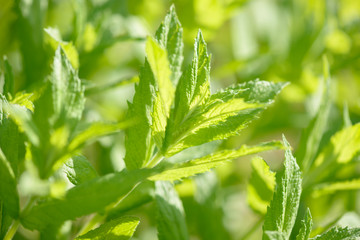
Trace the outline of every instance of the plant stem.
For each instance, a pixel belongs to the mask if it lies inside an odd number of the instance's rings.
[[[151,168],[157,165],[163,158],[163,156],[160,151],[158,151],[148,164],[147,163],[146,167],[150,167]]]
[[[13,221],[13,223],[11,225],[4,238],[4,240],[11,240],[17,231],[18,228],[20,223],[20,220],[16,219],[18,220]]]
[[[245,240],[249,238],[261,225],[263,221],[264,217],[261,217],[251,228],[249,231],[244,234],[241,238],[241,240]]]

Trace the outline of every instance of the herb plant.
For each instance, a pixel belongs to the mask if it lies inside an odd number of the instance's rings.
[[[263,218],[263,239],[355,239],[360,236],[360,229],[340,226],[330,228],[326,227],[313,229],[313,220],[310,211],[312,199],[322,195],[331,196],[334,192],[360,188],[355,169],[347,170],[360,153],[360,131],[359,124],[352,125],[345,109],[341,129],[332,129],[329,135],[326,119],[330,117],[331,102],[330,98],[331,84],[329,67],[325,58],[322,97],[318,112],[302,136],[295,158],[287,140],[265,142],[254,145],[242,145],[236,149],[219,147],[221,141],[237,136],[265,111],[274,102],[276,97],[288,83],[283,81],[273,82],[256,79],[215,91],[210,88],[210,75],[211,59],[202,32],[198,31],[194,44],[192,60],[188,66],[183,67],[184,55],[183,30],[173,5],[154,35],[145,39],[145,60],[138,76],[126,83],[136,82],[132,101],[128,102],[127,114],[122,120],[114,122],[85,120],[86,103],[92,95],[120,84],[110,85],[98,88],[87,85],[79,76],[79,65],[83,65],[83,73],[91,72],[91,56],[103,51],[109,43],[104,43],[86,55],[86,50],[95,46],[85,45],[81,63],[77,60],[78,51],[72,43],[63,41],[55,29],[45,28],[50,48],[55,47],[48,76],[34,90],[15,92],[14,72],[7,58],[3,56],[0,95],[0,238],[8,240],[15,239],[131,239],[142,219],[127,213],[151,202],[156,214],[157,237],[161,240],[177,239],[184,240],[191,238],[185,205],[176,188],[185,179],[192,178],[197,188],[195,198],[201,217],[199,224],[203,224],[201,235],[203,239],[231,239],[221,224],[213,224],[220,219],[210,219],[223,214],[215,204],[216,182],[212,169],[238,158],[271,150],[285,150],[284,169],[274,174],[263,159],[256,156],[252,161],[252,174],[247,185],[249,206]],[[109,135],[116,136],[121,133],[125,135],[124,145],[125,151],[124,159],[115,159],[123,167],[101,174],[85,154],[85,148]],[[345,178],[336,171],[342,168],[348,171],[350,178]],[[41,77],[47,66],[42,70],[33,71],[34,76]],[[85,40],[78,37],[78,49]],[[30,80],[30,70],[26,67],[25,73]],[[32,65],[26,57],[25,66]],[[93,31],[89,26],[87,34]],[[45,54],[39,57],[47,59]]]

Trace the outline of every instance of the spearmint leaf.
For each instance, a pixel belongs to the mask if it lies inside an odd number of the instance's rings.
[[[326,130],[328,120],[330,112],[331,103],[330,88],[330,80],[329,69],[327,66],[325,71],[324,69],[324,76],[322,94],[320,105],[316,115],[309,125],[305,130],[301,138],[297,158],[298,158],[300,167],[305,171],[309,170],[314,160],[319,149],[321,139],[324,134]]]
[[[183,30],[179,21],[176,14],[174,5],[172,5],[169,12],[166,16],[164,20],[159,27],[156,33],[156,38],[162,47],[167,50],[168,60],[170,65],[171,75],[171,79],[174,84],[176,84],[181,74],[181,67],[183,59],[183,43],[182,38]]]
[[[152,124],[151,126],[152,130],[152,134],[158,147],[161,148],[163,139],[165,135],[165,131],[167,119],[169,116],[170,108],[173,101],[174,95],[174,90],[173,85],[170,79],[171,72],[169,67],[169,63],[167,57],[167,52],[153,39],[150,36],[147,40],[146,49],[147,58],[149,62],[152,72],[157,84],[157,88],[156,95],[154,102],[154,108],[152,112]]]
[[[85,129],[76,134],[71,140],[68,147],[70,153],[80,149],[82,147],[86,144],[90,143],[96,139],[100,138],[99,137],[108,135],[116,133],[132,125],[129,121],[123,121],[125,122],[120,122],[115,124],[98,122],[97,123],[93,123]]]
[[[285,240],[287,239],[282,232],[274,231],[266,231],[265,234],[269,240]]]
[[[251,163],[252,168],[252,172],[247,189],[247,200],[250,207],[255,211],[264,215],[266,214],[267,210],[273,195],[275,184],[275,173],[271,172],[269,167],[263,159],[259,157],[255,157]]]
[[[170,239],[179,240],[184,240],[189,239],[186,224],[182,203],[175,190],[172,183],[168,182],[158,181],[155,184],[156,189],[155,192],[155,198],[157,206],[157,214],[158,234],[159,240],[166,240]]]
[[[151,130],[152,118],[151,114],[154,107],[154,101],[156,94],[156,81],[153,74],[148,60],[145,58],[145,63],[140,72],[139,83],[135,87],[135,94],[133,98],[133,102],[129,104],[127,118],[134,119],[136,122],[136,126],[133,126],[127,129],[126,134],[125,146],[126,148],[125,162],[128,169],[135,169],[140,168],[146,164],[149,160],[153,150],[152,134]]]
[[[131,191],[137,184],[148,177],[153,174],[153,170],[143,169],[144,170],[124,171],[117,173],[108,174],[104,176],[96,178],[74,187],[67,191],[65,195],[62,199],[52,199],[38,204],[25,214],[21,219],[23,226],[29,229],[36,229],[43,230],[52,225],[59,225],[65,221],[103,210],[109,205],[116,202]]]
[[[201,32],[199,31],[198,35],[195,41],[194,50],[194,54],[192,62],[180,79],[180,80],[177,86],[175,97],[175,106],[171,113],[170,119],[169,119],[164,149],[166,149],[173,139],[171,134],[177,126],[178,126],[185,120],[191,117],[193,111],[199,106],[204,104],[210,96],[210,57],[207,52],[207,48]]]
[[[73,68],[66,55],[64,51],[61,47],[58,47],[55,53],[55,56],[53,64],[53,71],[50,80],[52,88],[52,94],[54,110],[54,114],[63,120],[76,123],[81,118],[84,107],[85,101],[84,93],[85,89],[80,80],[77,74],[77,71]]]
[[[77,185],[78,185],[95,178],[99,176],[88,160],[83,156],[74,156],[65,163],[63,169],[69,180],[72,184]]]
[[[332,194],[338,191],[356,190],[360,189],[360,179],[353,179],[351,180],[342,181],[336,182],[324,183],[316,185],[313,188],[312,196],[314,197],[318,197],[327,194]]]
[[[298,234],[296,237],[296,240],[305,240],[309,239],[310,234],[312,229],[313,222],[312,221],[312,217],[309,209],[308,208],[305,216],[303,220],[301,220],[301,224],[302,224]]]
[[[14,95],[14,79],[13,72],[11,66],[8,61],[6,56],[4,56],[3,59],[3,71],[2,76],[1,76],[0,75],[0,83],[1,81],[1,77],[3,78],[4,83],[3,85],[3,89],[0,89],[1,90],[0,93],[2,93],[6,98],[13,97]]]
[[[172,134],[173,140],[166,153],[166,156],[170,156],[186,148],[197,145],[216,140],[224,139],[236,135],[262,112],[273,100],[273,99],[285,85],[284,83],[274,83],[263,81],[255,80],[229,88],[212,95],[205,105],[179,126],[176,129]]]
[[[24,152],[25,146],[23,140],[23,136],[14,120],[8,117],[5,110],[2,106],[3,104],[7,104],[7,102],[2,94],[0,97],[0,147],[3,151],[3,153],[7,160],[10,164],[13,171],[16,177],[18,176],[18,167],[22,159],[21,152]]]
[[[360,151],[360,125],[359,123],[341,130],[331,137],[330,142],[325,148],[319,155],[315,161],[315,166],[319,166],[326,161],[327,162],[336,161],[337,163],[344,164],[350,162]]]
[[[282,143],[275,141],[273,142],[268,142],[253,146],[248,146],[244,145],[240,148],[236,150],[224,150],[199,158],[183,163],[172,165],[166,170],[159,174],[150,177],[151,180],[166,180],[173,181],[192,176],[201,173],[208,171],[211,169],[223,164],[228,161],[240,157],[265,151],[270,150],[282,148]]]
[[[302,184],[301,173],[299,167],[296,162],[296,160],[293,156],[291,152],[290,146],[284,136],[283,139],[284,145],[286,148],[285,155],[284,170],[278,175],[277,175],[275,191],[274,195],[266,214],[263,229],[264,233],[263,238],[268,239],[265,233],[268,231],[274,231],[282,233],[284,235],[285,239],[289,239],[291,232],[295,222],[299,205],[301,192],[301,182]]]
[[[14,172],[13,171],[10,164],[6,158],[3,152],[0,147],[0,202],[2,202],[4,208],[7,209],[9,215],[13,217],[14,218],[18,218],[20,209],[19,204],[19,198],[17,190],[17,184]]]
[[[360,237],[360,228],[353,228],[343,227],[345,228],[339,227],[333,227],[325,233],[321,235],[315,237],[310,239],[317,240],[354,240]]]
[[[116,219],[112,220],[103,224],[99,227],[95,229],[90,231],[83,235],[76,238],[76,240],[100,240],[104,239],[111,240],[127,240],[131,238],[135,231],[140,221],[137,217],[126,216]]]

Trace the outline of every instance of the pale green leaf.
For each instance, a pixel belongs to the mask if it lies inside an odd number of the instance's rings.
[[[331,137],[330,143],[320,154],[315,161],[315,166],[318,166],[325,162],[337,161],[337,163],[344,164],[349,162],[359,153],[360,149],[360,124],[356,124],[341,130]]]
[[[154,108],[151,115],[152,117],[152,134],[158,147],[161,148],[163,139],[165,135],[165,131],[167,120],[169,116],[170,108],[173,101],[174,95],[174,90],[173,85],[170,79],[171,73],[167,56],[167,52],[152,38],[148,37],[146,46],[146,50],[147,58],[157,85],[156,96],[154,102]]]
[[[78,185],[95,178],[99,176],[91,164],[86,158],[86,157],[79,155],[80,156],[75,156],[70,159],[66,162],[65,163],[63,167],[63,170],[67,176],[70,182],[75,185]]]
[[[71,125],[72,124],[76,123],[81,118],[85,103],[84,92],[85,89],[80,80],[77,74],[77,71],[73,68],[68,59],[64,50],[60,47],[58,47],[55,53],[55,56],[53,64],[53,70],[50,79],[51,84],[52,88],[52,93],[54,113],[60,119],[64,118],[65,121],[69,121]]]
[[[75,239],[77,240],[104,240],[102,239],[111,240],[127,240],[131,238],[135,231],[140,221],[137,217],[126,216],[116,219],[112,220],[103,224],[99,227],[86,233],[86,234],[80,236]]]
[[[157,216],[158,234],[159,240],[166,240],[170,239],[177,240],[184,240],[189,239],[186,224],[182,203],[175,190],[172,183],[168,182],[158,181],[155,184],[156,189],[155,192],[155,198],[157,206]]]
[[[17,190],[17,184],[14,172],[13,171],[10,164],[6,158],[6,157],[0,147],[0,203],[1,201],[3,203],[3,207],[7,210],[9,215],[15,218],[17,218],[19,215],[20,208],[19,203],[19,198]]]
[[[85,145],[90,143],[95,140],[103,136],[104,136],[116,133],[132,125],[134,125],[129,121],[123,121],[125,122],[114,123],[116,124],[108,123],[97,122],[95,123],[91,123],[88,127],[81,131],[76,134],[70,142],[68,147],[69,151],[69,152],[73,152],[79,149]]]
[[[60,199],[51,199],[41,202],[36,205],[22,217],[22,224],[29,229],[44,229],[52,225],[58,225],[67,220],[74,219],[81,216],[87,215],[94,212],[103,211],[108,205],[116,202],[127,194],[140,182],[153,174],[153,170],[147,169],[142,170],[126,171],[127,170],[117,173],[113,173],[100,177],[96,178],[74,187],[67,191],[64,197]]]
[[[210,57],[207,52],[207,48],[201,32],[199,31],[198,35],[195,41],[194,50],[194,56],[191,64],[182,76],[177,86],[175,97],[175,106],[171,113],[166,132],[166,137],[164,149],[165,149],[174,141],[172,132],[185,120],[189,118],[198,107],[206,103],[206,102],[210,96]]]
[[[259,144],[260,145],[250,146],[244,145],[240,148],[236,150],[224,150],[213,153],[212,154],[183,163],[167,166],[168,169],[159,174],[155,175],[150,178],[152,180],[168,180],[172,181],[177,180],[195,175],[201,173],[208,171],[211,169],[223,164],[226,162],[236,158],[269,150],[278,149],[282,147],[282,143],[275,141]]]
[[[252,167],[252,172],[247,188],[247,199],[248,203],[253,210],[264,215],[266,214],[267,210],[273,195],[275,184],[275,173],[271,172],[269,167],[263,159],[259,157],[255,157],[252,161],[251,165]]]
[[[328,65],[324,63],[324,80],[321,82],[323,83],[321,100],[319,108],[315,117],[310,123],[303,133],[301,138],[297,156],[300,166],[304,171],[308,171],[311,167],[319,149],[321,139],[324,134],[326,130],[327,125],[330,112],[330,108],[332,103],[331,98],[330,84],[331,82]],[[327,61],[324,62],[327,63]]]
[[[336,182],[322,183],[314,186],[313,189],[312,196],[315,197],[319,197],[323,195],[330,194],[332,194],[338,191],[356,190],[360,189],[360,179],[351,179],[353,180],[340,181]]]
[[[276,175],[276,186],[273,198],[267,211],[263,228],[264,233],[263,238],[267,239],[265,232],[268,231],[274,231],[282,233],[287,240],[290,236],[291,232],[295,222],[299,205],[301,192],[301,182],[302,184],[301,173],[299,167],[296,162],[296,160],[293,156],[291,152],[290,146],[284,136],[283,141],[286,148],[285,154],[284,169],[281,173]]]
[[[231,136],[236,135],[253,120],[272,102],[274,97],[278,94],[285,84],[283,83],[274,83],[256,80],[228,88],[213,95],[212,95],[205,105],[195,111],[190,118],[187,119],[174,129],[171,134],[172,137],[171,144],[167,147],[166,156],[170,156],[186,148],[198,145],[215,140],[225,139]]]
[[[325,233],[320,235],[313,238],[311,239],[316,240],[354,240],[359,238],[360,236],[360,228],[351,228],[343,227],[345,228],[339,227],[333,227]]]
[[[171,75],[171,79],[174,84],[176,84],[181,74],[181,67],[183,59],[183,43],[182,38],[183,30],[179,21],[176,15],[175,9],[174,5],[171,5],[169,13],[165,16],[165,20],[161,24],[158,29],[156,33],[156,38],[162,47],[167,50],[168,60],[170,65]]]
[[[305,240],[309,239],[310,234],[312,229],[313,222],[312,221],[312,217],[310,211],[310,209],[307,209],[306,214],[303,220],[301,220],[301,227],[297,236],[296,235],[296,240]]]

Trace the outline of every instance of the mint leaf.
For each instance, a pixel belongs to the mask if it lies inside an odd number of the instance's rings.
[[[339,227],[333,227],[325,233],[310,239],[317,240],[353,240],[358,238],[359,236],[360,238],[360,228],[353,228],[343,227],[345,228]]]
[[[284,233],[276,231],[266,231],[265,233],[266,237],[270,240],[284,240],[288,239],[284,236]]]
[[[166,152],[166,156],[170,156],[189,147],[199,145],[211,141],[223,139],[236,135],[262,112],[268,105],[272,103],[273,99],[286,84],[282,83],[273,83],[264,81],[254,80],[234,87],[230,87],[211,96],[208,101],[204,105],[193,112],[191,116],[182,122],[171,134],[171,144],[167,143],[168,145]]]
[[[177,86],[175,97],[175,106],[171,113],[167,129],[164,151],[166,150],[174,139],[172,133],[177,126],[181,125],[183,121],[191,117],[193,111],[206,102],[210,95],[210,58],[207,52],[207,47],[200,30],[195,41],[194,50],[194,56],[191,64],[182,76]]]
[[[152,180],[167,180],[171,181],[178,180],[208,171],[211,169],[223,164],[226,162],[236,158],[269,150],[281,148],[282,146],[280,142],[275,141],[259,144],[260,145],[250,146],[244,145],[240,148],[236,150],[224,150],[213,153],[200,158],[194,159],[184,163],[177,164],[173,164],[167,167],[164,161],[164,165],[169,169],[149,178]]]
[[[111,240],[127,240],[131,238],[135,231],[140,221],[137,217],[125,216],[127,217],[123,217],[116,219],[112,220],[103,224],[99,227],[95,229],[90,231],[83,235],[76,238],[76,240],[100,240],[104,239]]]
[[[35,206],[22,217],[22,223],[26,228],[33,229],[44,229],[51,225],[59,225],[67,220],[74,219],[81,216],[104,210],[105,207],[112,203],[114,203],[131,191],[134,186],[152,174],[152,170],[146,169],[141,170],[129,171],[125,170],[119,173],[113,173],[87,181],[68,190],[63,198],[59,199],[52,199],[42,202]]]
[[[1,81],[1,77],[3,80],[3,86],[1,90],[0,88],[0,93],[4,95],[6,98],[11,99],[14,95],[14,78],[12,68],[8,61],[6,56],[3,57],[2,69],[0,77],[0,83]]]
[[[168,182],[157,181],[155,184],[156,189],[155,192],[155,198],[157,206],[157,214],[158,234],[159,240],[166,240],[170,239],[179,240],[184,240],[189,239],[186,224],[182,203],[177,194],[174,188],[172,183]]]
[[[81,156],[75,156],[70,159],[64,164],[63,169],[69,180],[72,184],[77,185],[98,177],[98,174],[90,163],[86,158],[86,157],[79,155]]]
[[[84,107],[85,102],[84,93],[85,89],[80,80],[77,74],[77,71],[73,68],[64,51],[61,47],[58,47],[55,53],[55,56],[53,64],[53,71],[51,75],[50,80],[52,88],[52,94],[54,110],[54,114],[61,120],[69,123],[72,129],[76,123],[81,118]]]
[[[171,75],[171,79],[174,84],[176,84],[181,74],[181,69],[183,58],[183,43],[182,38],[183,30],[179,21],[176,14],[174,5],[171,5],[169,13],[165,16],[165,20],[161,24],[158,29],[156,33],[156,38],[162,47],[167,50],[168,60],[170,65]]]
[[[296,240],[305,240],[309,239],[310,234],[312,229],[313,222],[312,221],[312,217],[310,211],[310,209],[307,209],[306,214],[303,220],[301,220],[301,224],[302,224],[298,234],[296,237]]]
[[[251,165],[252,167],[252,172],[247,188],[247,200],[250,207],[255,211],[261,214],[265,215],[267,211],[267,207],[268,207],[272,198],[275,186],[275,173],[272,172],[267,164],[261,157],[256,157],[252,159]]]
[[[284,136],[283,141],[286,148],[285,154],[284,169],[281,173],[276,175],[276,186],[274,195],[267,212],[263,228],[264,233],[263,238],[268,239],[265,233],[268,231],[275,231],[280,233],[287,239],[289,238],[296,219],[299,204],[300,200],[302,179],[301,178],[301,173],[296,161],[291,152],[290,146]]]
[[[297,156],[300,166],[304,171],[308,171],[316,157],[316,155],[319,149],[321,139],[325,132],[330,112],[331,103],[330,88],[331,79],[330,78],[329,68],[328,64],[326,60],[324,60],[324,79],[322,82],[322,95],[320,105],[316,115],[314,119],[310,123],[303,133],[301,138],[300,143],[298,150],[298,156]]]
[[[0,201],[2,204],[3,208],[5,208],[8,212],[8,214],[14,218],[18,218],[20,209],[19,204],[19,198],[17,190],[17,184],[14,172],[13,171],[10,164],[7,160],[3,152],[0,147]]]
[[[356,190],[360,189],[360,179],[353,179],[349,180],[332,182],[327,182],[315,185],[312,189],[312,196],[316,198],[317,197],[328,194],[332,194],[338,191]]]
[[[152,135],[159,149],[161,149],[162,145],[163,138],[164,138],[167,119],[169,116],[170,108],[173,101],[174,95],[174,90],[173,85],[170,79],[171,72],[169,66],[166,50],[162,49],[155,40],[149,37],[147,40],[146,48],[147,58],[157,85],[156,94],[154,101],[154,108],[152,112],[152,122],[151,127],[152,131]]]

